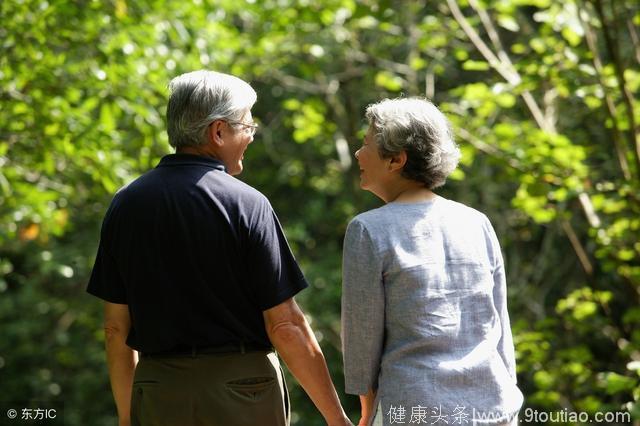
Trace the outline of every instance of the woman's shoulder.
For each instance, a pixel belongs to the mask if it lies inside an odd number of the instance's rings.
[[[381,225],[383,226],[393,220],[393,213],[388,204],[383,206],[370,210],[361,213],[352,218],[348,225],[351,227],[356,226],[364,228],[376,228]]]
[[[486,215],[482,212],[461,202],[442,198],[437,205],[437,209],[442,217],[444,217],[454,221],[470,221],[474,223],[483,223],[488,220]]]
[[[463,203],[438,196],[433,202],[419,203],[390,203],[377,208],[360,213],[349,222],[348,230],[367,233],[373,236],[383,236],[389,234],[402,234],[409,228],[413,229],[416,223],[428,224],[447,229],[479,229],[491,226],[488,218],[484,213]]]

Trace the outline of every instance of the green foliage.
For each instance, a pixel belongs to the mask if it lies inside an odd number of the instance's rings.
[[[638,45],[629,32],[638,30],[640,12],[632,0],[555,1],[527,0],[419,2],[350,0],[316,2],[291,0],[162,2],[156,0],[89,2],[23,0],[0,2],[0,249],[0,381],[4,393],[21,400],[64,400],[68,425],[113,424],[115,418],[104,361],[100,303],[84,293],[96,249],[101,218],[115,190],[155,165],[169,149],[163,120],[169,79],[182,72],[204,67],[233,73],[250,81],[260,94],[253,114],[262,127],[245,158],[246,170],[241,177],[271,199],[312,287],[299,296],[322,345],[341,397],[355,420],[358,400],[343,393],[339,329],[341,243],[347,222],[356,214],[380,204],[360,189],[352,155],[364,135],[363,111],[367,104],[385,97],[420,95],[432,97],[452,121],[463,154],[461,165],[441,193],[480,209],[492,218],[505,251],[520,382],[526,397],[525,406],[552,411],[628,411],[640,420],[638,354],[640,350],[640,160],[638,156],[639,89]],[[309,400],[290,377],[295,425],[323,424]]]

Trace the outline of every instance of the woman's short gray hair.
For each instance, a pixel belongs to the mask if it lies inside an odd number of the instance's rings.
[[[207,142],[206,131],[211,122],[220,119],[238,121],[256,103],[257,95],[253,88],[246,82],[234,76],[207,70],[200,70],[183,74],[171,80],[169,85],[170,95],[167,111],[167,126],[170,145],[174,147],[201,145]]]
[[[368,106],[366,112],[366,118],[374,130],[374,138],[381,156],[385,158],[398,154],[404,150],[407,155],[407,161],[402,171],[402,176],[425,184],[428,189],[433,189],[444,185],[446,179],[456,168],[460,158],[460,151],[453,139],[451,127],[449,122],[439,109],[425,98],[408,98],[386,99]]]

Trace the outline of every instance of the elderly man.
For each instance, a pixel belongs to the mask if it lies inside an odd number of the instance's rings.
[[[289,400],[275,348],[330,425],[349,425],[333,385],[321,349],[293,296],[307,286],[270,204],[261,193],[233,177],[243,171],[243,156],[257,129],[250,112],[257,95],[247,83],[233,76],[209,71],[196,71],[176,77],[169,85],[171,92],[167,113],[169,141],[177,153],[164,156],[156,167],[117,192],[103,222],[97,257],[87,291],[104,300],[106,348],[110,379],[121,425],[187,426],[194,425],[289,425]]]

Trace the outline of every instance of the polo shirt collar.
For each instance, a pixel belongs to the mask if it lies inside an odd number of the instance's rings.
[[[202,156],[194,154],[184,153],[175,153],[166,155],[161,159],[157,167],[181,165],[200,165],[227,172],[223,163],[219,160],[214,158]]]

